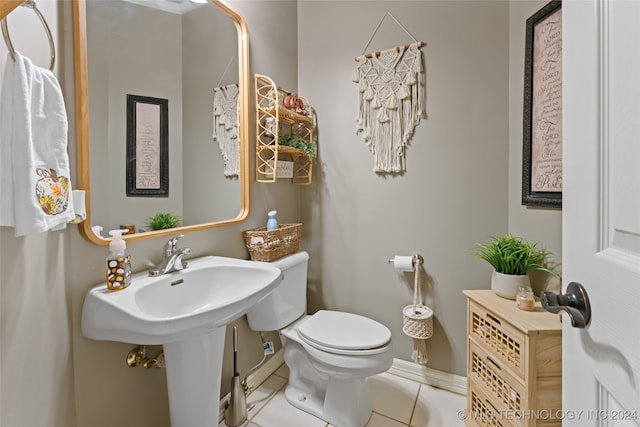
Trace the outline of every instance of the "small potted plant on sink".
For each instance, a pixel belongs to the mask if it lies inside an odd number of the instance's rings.
[[[533,270],[545,271],[556,276],[556,273],[547,267],[551,253],[540,247],[537,242],[528,241],[520,237],[505,234],[493,238],[489,244],[477,243],[473,244],[475,256],[488,262],[493,268],[491,284],[491,289],[499,296],[510,299],[515,299],[519,288],[531,286],[528,273]]]

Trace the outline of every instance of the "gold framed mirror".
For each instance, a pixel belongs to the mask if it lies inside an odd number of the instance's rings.
[[[111,239],[98,235],[92,227],[98,224],[93,221],[92,210],[102,213],[103,209],[91,201],[99,199],[108,199],[115,190],[119,197],[125,197],[124,178],[124,165],[132,158],[117,155],[116,162],[122,164],[122,171],[117,170],[116,189],[105,190],[104,183],[113,181],[109,175],[95,176],[96,169],[108,170],[112,174],[114,167],[104,165],[93,156],[89,137],[97,131],[90,128],[90,95],[105,98],[104,93],[90,87],[87,0],[73,0],[74,36],[75,96],[76,107],[77,189],[86,191],[86,220],[79,224],[81,235],[90,242],[99,245],[107,245]],[[222,0],[208,0],[208,4],[200,6],[215,8],[231,21],[237,36],[237,58],[218,59],[218,63],[227,64],[222,77],[235,74],[227,71],[236,59],[238,72],[237,113],[238,165],[237,178],[234,178],[238,194],[230,197],[238,201],[237,215],[219,218],[214,215],[203,218],[203,212],[198,212],[188,224],[168,229],[146,231],[124,236],[127,241],[132,241],[165,236],[223,226],[241,222],[248,217],[250,200],[249,193],[250,182],[249,173],[249,93],[250,87],[248,33],[246,22],[240,14]],[[199,170],[193,164],[199,161],[197,152],[187,159],[181,151],[173,160],[169,151],[169,164],[186,163],[177,168],[178,174],[172,178],[173,171],[169,167],[169,179],[178,183],[172,187],[180,199],[197,194],[202,198],[194,202],[201,211],[205,201],[211,200],[213,204],[225,205],[229,199],[223,194],[219,195],[220,199],[216,200],[216,194],[208,194],[207,179],[214,175],[224,176],[223,171],[213,170],[211,159],[206,159],[206,165],[200,176],[188,182],[204,183],[204,189],[195,190],[183,183],[182,171]],[[124,125],[113,119],[106,119],[119,124],[117,135],[97,144],[94,150],[115,145],[120,154],[125,149],[118,144],[125,144],[126,138]],[[148,204],[147,219],[162,210],[153,198],[135,198],[139,205]],[[208,140],[198,142],[210,152],[213,143],[210,133]],[[118,115],[126,114],[126,104],[118,98],[115,104],[119,110],[121,104],[125,114],[118,110]],[[205,116],[213,121],[213,106],[209,102]],[[193,109],[187,111],[180,110],[179,116],[194,117]],[[207,96],[213,98],[213,88],[209,84]],[[129,223],[124,219],[117,218],[116,224]],[[96,114],[96,121],[105,120],[102,114]],[[216,40],[203,40],[210,45],[216,44]],[[188,137],[181,133],[175,140],[180,140]],[[127,0],[127,4],[141,3],[134,0]],[[179,49],[189,41],[180,41]],[[194,126],[179,124],[184,128],[190,129]],[[103,58],[103,65],[113,61]],[[124,213],[138,209],[124,208]],[[104,231],[119,227],[110,225]],[[187,79],[195,81],[192,73]],[[168,114],[172,114],[171,100]],[[113,160],[113,154],[109,154],[109,162]],[[93,67],[101,72],[104,67]],[[92,165],[94,169],[94,178],[92,183]],[[205,108],[200,108],[197,112],[201,114]],[[173,142],[169,133],[169,146]],[[183,1],[190,4],[190,0]],[[182,217],[178,211],[177,216]]]
[[[24,0],[3,0],[0,4],[0,19],[4,18],[7,15],[14,9],[22,4]]]

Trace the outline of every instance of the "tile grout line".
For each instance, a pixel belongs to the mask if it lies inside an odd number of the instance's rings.
[[[374,413],[389,420],[391,420],[398,423],[408,427],[409,425],[399,420],[374,410],[372,410],[372,414]]]
[[[416,394],[412,410],[409,419],[408,427],[412,425],[413,419],[415,414],[423,384],[422,383],[418,383],[419,385],[417,394]]]

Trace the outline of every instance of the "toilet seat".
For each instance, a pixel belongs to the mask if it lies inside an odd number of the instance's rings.
[[[391,338],[391,333],[387,327],[369,318],[351,313],[321,310],[309,317],[297,327],[298,336],[307,344],[320,350],[335,354],[350,355],[369,355],[378,354],[386,351]]]

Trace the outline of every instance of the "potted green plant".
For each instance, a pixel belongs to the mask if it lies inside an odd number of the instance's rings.
[[[293,136],[290,134],[286,134],[281,136],[279,140],[279,144],[287,146],[298,149],[307,155],[312,158],[316,157],[317,153],[317,147],[315,143],[311,141],[298,136]]]
[[[158,212],[153,216],[147,218],[146,224],[153,230],[159,230],[173,228],[177,226],[181,221],[182,217],[166,212]]]
[[[519,288],[525,286],[530,288],[531,284],[528,273],[533,270],[541,270],[555,275],[556,273],[547,268],[550,252],[540,247],[538,243],[526,240],[520,237],[505,234],[492,238],[490,244],[478,243],[473,244],[475,256],[488,262],[494,269],[491,282],[491,288],[499,296],[510,299],[515,299]]]

